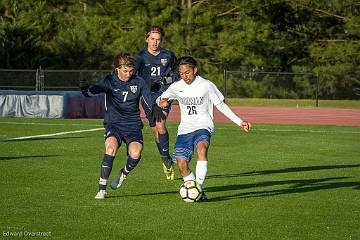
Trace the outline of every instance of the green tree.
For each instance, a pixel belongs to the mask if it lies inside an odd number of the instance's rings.
[[[175,52],[179,56],[191,54],[200,62],[201,74],[212,80],[221,88],[224,69],[236,70],[241,69],[250,72],[258,71],[309,72],[319,73],[321,77],[321,95],[330,98],[357,98],[353,90],[359,87],[358,75],[359,71],[360,33],[360,3],[353,0],[334,1],[322,0],[317,1],[305,0],[247,0],[243,1],[235,0],[224,1],[196,0],[69,0],[63,1],[51,0],[2,0],[0,4],[0,68],[36,68],[40,66],[47,68],[77,69],[84,68],[110,68],[113,56],[119,52],[128,52],[134,54],[146,46],[144,39],[145,28],[153,24],[162,26],[166,32],[163,46]],[[235,90],[242,92],[246,90],[246,96],[266,96],[305,97],[310,95],[308,88],[314,87],[313,79],[298,76],[279,78],[252,78],[238,84]]]

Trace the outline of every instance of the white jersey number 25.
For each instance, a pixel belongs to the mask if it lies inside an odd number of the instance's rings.
[[[188,115],[197,115],[196,106],[187,106],[188,111]]]

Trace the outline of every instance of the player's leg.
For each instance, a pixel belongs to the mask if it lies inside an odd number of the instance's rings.
[[[131,142],[128,146],[128,154],[127,161],[124,167],[123,171],[125,175],[128,175],[138,164],[141,158],[141,154],[143,147],[142,143],[137,142],[133,141],[135,142]]]
[[[105,153],[103,159],[101,163],[101,169],[99,181],[99,191],[95,197],[97,199],[104,199],[106,195],[106,190],[107,184],[111,171],[112,171],[113,161],[115,157],[117,150],[121,143],[121,140],[118,140],[115,136],[111,136],[109,133],[105,141]]]
[[[196,148],[197,155],[196,174],[196,181],[201,187],[202,190],[206,176],[208,167],[208,149],[210,144],[211,134],[206,130],[197,130],[196,133],[194,144]],[[206,196],[203,190],[201,200],[204,200],[208,198]]]
[[[196,149],[198,158],[196,166],[196,180],[198,184],[202,187],[207,173],[208,159],[207,155],[208,151],[209,143],[207,142],[199,142],[197,145]]]
[[[171,109],[171,103],[169,103],[169,105],[163,109],[164,118],[160,122],[156,122],[157,136],[157,140],[161,148],[160,155],[165,158],[165,157],[167,158],[163,161],[166,162],[166,166],[169,168],[173,165],[172,158],[170,155],[169,150],[169,136],[168,131],[166,127],[166,124],[167,118]]]
[[[156,125],[154,130],[153,131],[155,138],[156,143],[163,163],[164,172],[168,180],[174,180],[174,172],[172,159],[169,152],[169,135],[166,126],[166,119],[164,119],[160,122],[156,122]],[[168,112],[164,112],[164,115],[167,116]]]
[[[194,148],[193,147],[192,135],[190,132],[189,134],[181,135],[177,136],[177,137],[174,149],[174,158],[176,159],[180,174],[182,177],[184,181],[193,180],[195,181],[195,176],[194,174],[189,167],[189,163],[191,160]]]
[[[184,182],[190,180],[191,180],[195,181],[195,177],[194,173],[190,170],[189,165],[189,160],[182,158],[178,157],[176,158],[179,170],[180,173],[182,177]]]
[[[141,158],[141,154],[143,149],[143,140],[141,131],[137,132],[134,132],[124,136],[124,139],[127,145],[127,158],[125,166],[120,170],[118,176],[112,181],[111,186],[114,190],[115,189],[119,188],[128,175],[138,164]]]
[[[160,154],[163,166],[163,169],[167,179],[169,180],[173,180],[174,178],[173,162],[169,152],[169,136],[168,132],[166,128],[166,118],[172,106],[168,106],[165,110],[164,108],[164,113],[165,119],[160,122],[156,122],[156,120],[154,115],[145,105],[144,107],[144,102],[142,101],[143,110],[144,110],[147,120],[148,118],[149,126],[151,127],[157,148]]]
[[[198,158],[196,166],[196,182],[200,185],[202,190],[202,194],[200,200],[206,200],[207,198],[207,196],[205,194],[203,184],[204,186],[204,181],[207,173],[208,165],[208,161],[207,156],[208,148],[209,144],[206,142],[199,142],[197,146],[197,152]]]
[[[173,165],[172,164],[171,158],[169,152],[169,135],[166,126],[166,120],[162,120],[161,122],[156,122],[156,125],[154,131],[153,131],[158,149],[162,159],[166,166],[169,168]]]

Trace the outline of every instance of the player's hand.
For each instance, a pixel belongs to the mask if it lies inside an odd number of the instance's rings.
[[[161,76],[160,78],[160,82],[165,85],[171,85],[169,84],[173,83],[173,79],[171,75],[169,76]]]
[[[153,112],[156,122],[161,122],[161,121],[166,119],[166,117],[164,113],[163,114],[163,109],[160,107],[156,105],[153,108]]]
[[[89,87],[89,86],[86,80],[80,80],[79,83],[79,87],[82,92],[87,91]]]
[[[168,106],[169,105],[168,98],[161,98],[159,102],[159,105],[163,108]]]
[[[250,122],[244,121],[243,121],[240,126],[240,127],[244,129],[245,132],[249,132],[252,126]]]

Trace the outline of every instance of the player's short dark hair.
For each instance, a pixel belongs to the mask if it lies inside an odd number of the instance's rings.
[[[122,66],[130,67],[134,67],[136,62],[135,58],[130,55],[131,54],[125,53],[120,53],[116,55],[114,59],[113,64],[115,68],[120,68]]]
[[[165,33],[163,29],[161,27],[153,25],[153,26],[148,27],[146,31],[146,38],[148,38],[151,33],[158,33],[162,36],[160,37],[165,37]]]
[[[193,68],[197,67],[197,62],[193,57],[189,56],[182,56],[184,57],[180,57],[177,61],[177,65],[176,63],[177,66],[184,65],[188,65]]]

